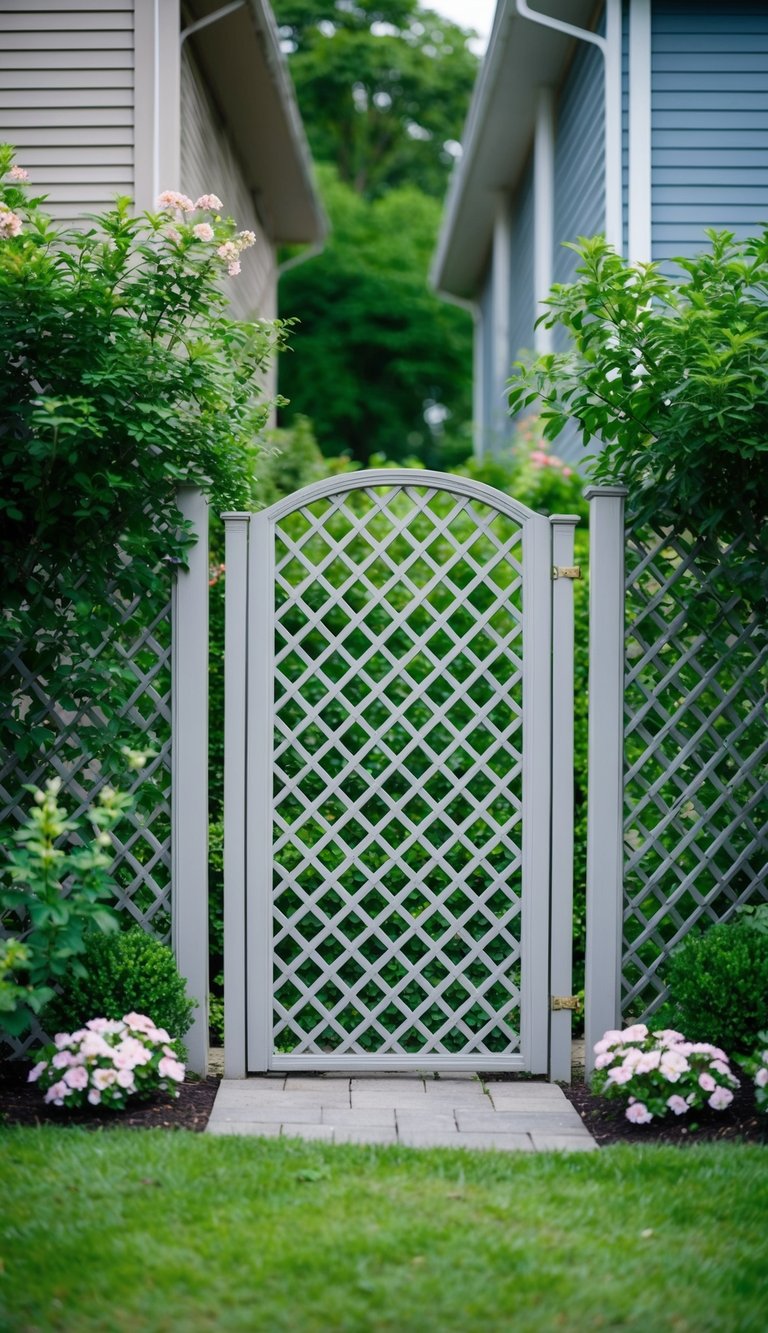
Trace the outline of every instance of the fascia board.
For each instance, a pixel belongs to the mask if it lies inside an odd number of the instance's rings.
[[[448,192],[430,278],[437,292],[466,299],[477,298],[492,238],[498,193],[515,191],[531,150],[535,123],[536,90],[541,86],[559,86],[574,46],[573,39],[517,16],[512,0],[499,0],[489,45],[472,98],[462,143],[462,155],[456,166]],[[548,13],[580,26],[587,26],[594,10],[593,0],[572,0],[545,6]]]

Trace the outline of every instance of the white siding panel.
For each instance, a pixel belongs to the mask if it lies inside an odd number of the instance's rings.
[[[47,210],[56,218],[75,222],[110,205],[116,195],[134,196],[134,0],[71,0],[71,4],[49,0],[0,0],[0,139],[16,145],[18,163],[30,170],[35,194],[47,195]]]
[[[273,317],[276,307],[276,268],[274,247],[258,215],[255,202],[246,184],[241,166],[201,75],[187,47],[183,51],[181,75],[181,189],[193,198],[212,191],[222,199],[224,215],[234,217],[239,229],[251,229],[257,236],[256,245],[242,256],[242,274],[237,279],[227,280],[233,312],[237,318]]]

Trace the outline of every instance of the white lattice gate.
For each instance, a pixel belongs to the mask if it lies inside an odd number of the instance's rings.
[[[227,515],[227,761],[225,881],[226,1020],[229,1072],[306,1068],[503,1068],[544,1072],[549,1068],[553,642],[552,522],[486,486],[441,474],[382,470],[313,485],[258,515]],[[570,956],[569,826],[567,808],[557,841],[559,957]],[[570,660],[554,673],[561,685],[554,746],[568,737]],[[562,518],[555,540],[572,538],[574,519]]]

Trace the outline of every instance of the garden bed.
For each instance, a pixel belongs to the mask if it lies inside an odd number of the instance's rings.
[[[13,1062],[0,1063],[0,1126],[75,1125],[94,1130],[121,1128],[147,1129],[156,1128],[201,1132],[205,1130],[219,1084],[219,1079],[211,1077],[204,1079],[189,1078],[180,1086],[178,1099],[160,1093],[148,1101],[131,1103],[126,1111],[118,1112],[91,1107],[77,1111],[45,1105],[40,1088],[26,1081],[30,1065]]]
[[[633,1144],[664,1144],[681,1146],[708,1141],[726,1140],[768,1144],[768,1116],[756,1111],[753,1083],[744,1079],[731,1104],[725,1111],[702,1110],[685,1117],[670,1116],[646,1125],[633,1125],[626,1119],[624,1103],[595,1096],[583,1082],[564,1087],[563,1091],[577,1111],[600,1147],[618,1143]]]

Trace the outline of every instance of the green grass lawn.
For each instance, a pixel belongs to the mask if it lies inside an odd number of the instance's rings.
[[[388,1331],[513,1330],[518,1333],[596,1329],[763,1332],[768,1322],[768,1157],[763,1148],[717,1145],[689,1148],[613,1148],[596,1154],[530,1155],[344,1147],[299,1142],[118,1130],[102,1134],[48,1128],[1,1131],[0,1328],[18,1333],[49,1330],[192,1330]]]

